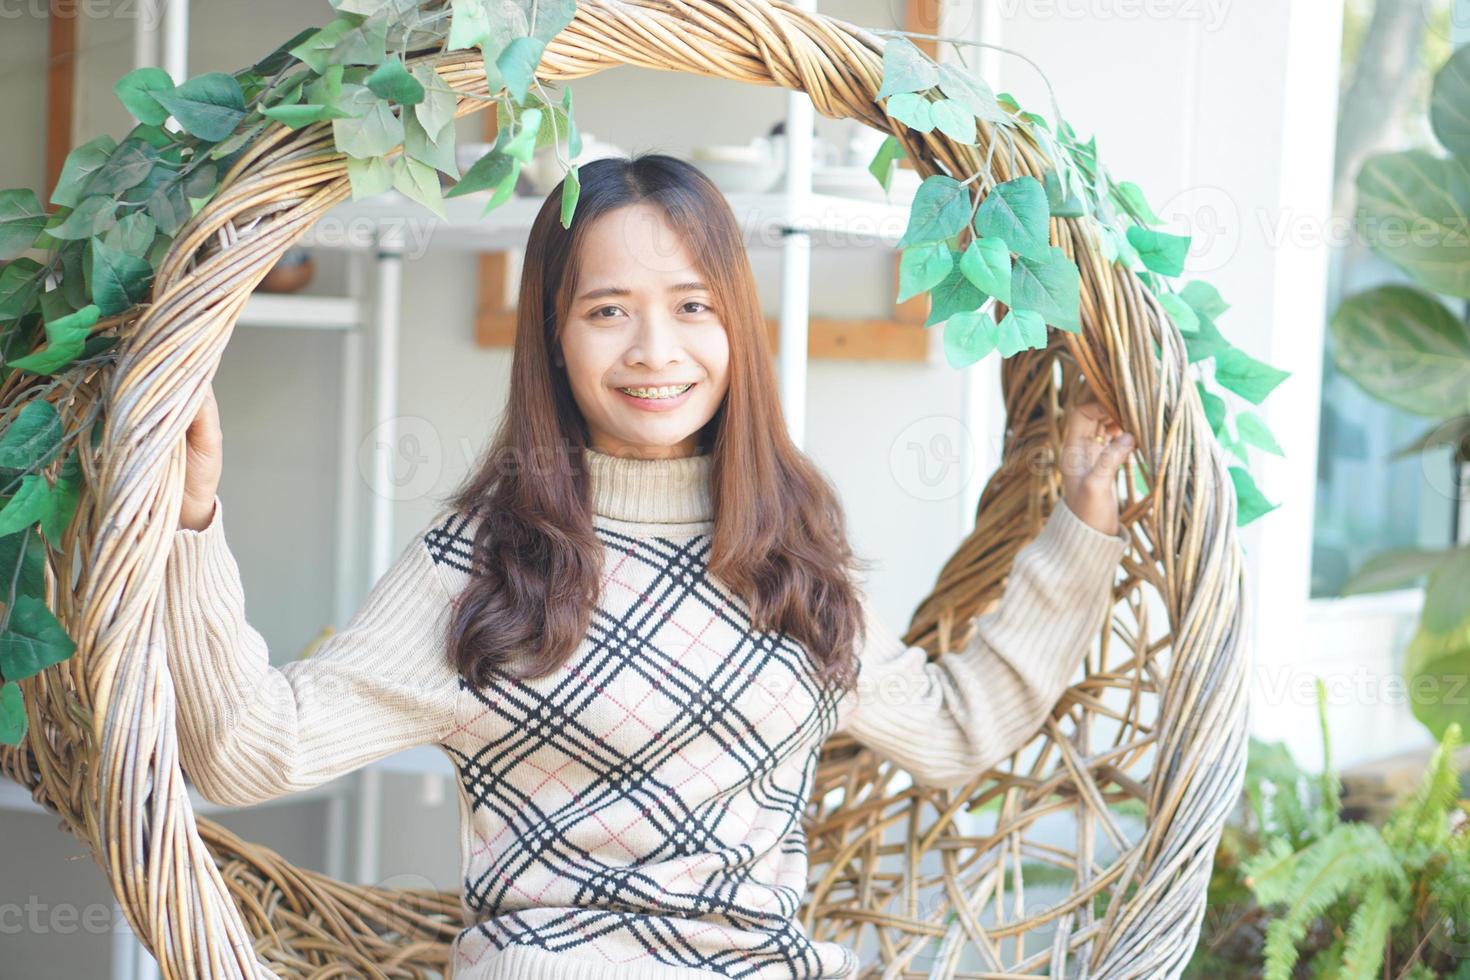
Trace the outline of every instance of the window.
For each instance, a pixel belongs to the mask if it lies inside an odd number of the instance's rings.
[[[1310,598],[1334,597],[1368,556],[1389,548],[1440,548],[1455,543],[1457,500],[1458,474],[1449,447],[1392,460],[1392,454],[1437,424],[1435,420],[1408,413],[1379,402],[1334,368],[1331,331],[1325,331]],[[1345,0],[1333,199],[1327,310],[1329,318],[1343,300],[1358,291],[1393,282],[1414,283],[1410,276],[1369,249],[1350,228],[1356,202],[1355,177],[1363,159],[1371,153],[1420,147],[1445,156],[1429,125],[1428,110],[1432,77],[1452,52],[1452,32],[1470,13],[1468,0]],[[1463,300],[1440,297],[1450,310],[1464,310]]]

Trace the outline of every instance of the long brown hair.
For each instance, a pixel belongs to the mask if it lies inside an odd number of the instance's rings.
[[[681,229],[719,309],[730,349],[729,387],[720,407],[699,434],[701,451],[709,452],[714,521],[708,572],[745,601],[756,629],[782,631],[804,644],[823,678],[849,688],[856,678],[856,651],[863,628],[860,602],[850,572],[868,564],[851,553],[839,498],[825,477],[790,440],[778,398],[763,312],[738,224],[723,194],[695,166],[668,155],[649,153],[630,158],[600,158],[579,167],[580,194],[569,229],[560,225],[561,184],[546,197],[533,223],[524,254],[507,409],[480,464],[446,502],[457,512],[483,516],[475,525],[470,582],[456,599],[449,640],[451,660],[470,683],[486,687],[497,670],[525,679],[546,676],[568,660],[588,629],[600,582],[603,545],[596,536],[583,455],[590,438],[564,369],[552,357],[576,290],[577,255],[591,222],[616,208],[646,202],[660,206],[672,227]]]

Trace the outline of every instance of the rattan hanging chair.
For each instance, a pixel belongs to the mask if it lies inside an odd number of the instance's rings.
[[[1051,236],[1081,268],[1081,333],[1051,330],[1049,345],[1001,361],[1008,425],[1002,464],[982,494],[975,528],[946,565],[904,637],[937,653],[964,643],[970,622],[999,598],[1014,554],[1037,533],[1058,496],[1059,418],[1084,379],[1137,442],[1123,513],[1133,539],[1115,581],[1115,606],[1085,671],[1025,749],[960,790],[913,789],[896,769],[842,735],[827,743],[806,818],[812,875],[802,920],[812,937],[850,944],[865,962],[863,976],[1176,977],[1196,946],[1217,837],[1239,794],[1246,756],[1247,614],[1232,481],[1195,387],[1180,332],[1132,271],[1104,258],[1093,219],[1052,219]],[[83,461],[87,486],[63,545],[49,554],[48,604],[78,644],[75,655],[23,682],[30,733],[0,764],[93,850],[133,928],[171,977],[423,977],[447,968],[448,943],[461,927],[457,893],[353,886],[293,865],[192,812],[180,768],[174,701],[157,608],[184,477],[184,438],[252,288],[327,209],[349,198],[349,180],[327,123],[294,130],[274,124],[256,136],[158,266],[150,299],[119,319],[116,364],[75,384],[56,406],[70,426],[100,404],[106,427]],[[982,121],[976,148],[893,124],[874,100],[882,72],[882,42],[855,26],[768,0],[581,0],[575,20],[546,48],[537,76],[563,82],[625,64],[804,90],[820,113],[895,132],[920,174],[971,172],[985,160],[995,133]],[[457,92],[486,94],[486,75],[475,50],[424,57]],[[1045,172],[1041,152],[1022,138],[1011,173],[1006,153],[991,160],[995,181]],[[457,115],[483,109],[485,100],[459,98]],[[1135,491],[1133,465],[1143,462],[1148,493]]]

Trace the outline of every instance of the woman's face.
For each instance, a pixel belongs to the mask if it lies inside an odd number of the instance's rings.
[[[580,253],[577,294],[572,299],[560,344],[572,392],[587,423],[593,448],[614,455],[649,457],[690,456],[698,450],[698,433],[717,411],[728,388],[729,347],[727,334],[714,300],[683,241],[656,204],[634,204],[601,215],[588,230]]]

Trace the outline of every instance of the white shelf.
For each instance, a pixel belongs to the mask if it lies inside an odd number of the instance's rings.
[[[249,297],[238,321],[241,325],[311,329],[357,330],[364,325],[367,313],[362,303],[350,297],[265,293],[255,292]]]

